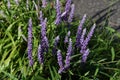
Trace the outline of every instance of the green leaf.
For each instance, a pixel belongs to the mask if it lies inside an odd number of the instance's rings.
[[[111,49],[111,56],[112,54],[111,60],[114,61],[115,57],[115,51],[113,47]]]
[[[115,32],[115,29],[114,29],[110,27],[107,27],[105,28],[111,32]]]
[[[56,80],[54,78],[53,70],[52,72],[50,65],[49,68],[52,80]]]
[[[99,71],[99,68],[96,68],[96,70],[94,76],[98,76],[97,75]]]

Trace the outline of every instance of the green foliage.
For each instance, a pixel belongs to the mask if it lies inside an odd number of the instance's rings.
[[[71,37],[74,45],[73,46],[75,45],[76,35],[77,27],[78,29],[79,20],[76,20],[72,22],[69,28],[68,29],[68,25],[66,22],[62,22],[60,25],[56,26],[54,23],[56,12],[54,8],[52,7],[50,1],[45,9],[41,7],[41,2],[40,0],[39,6],[39,10],[43,11],[44,17],[47,17],[47,36],[49,40],[50,46],[49,53],[45,53],[45,61],[44,65],[39,64],[38,60],[37,59],[37,49],[41,39],[40,38],[40,29],[41,27],[39,23],[38,17],[39,17],[38,13],[35,9],[35,5],[31,0],[29,3],[29,8],[27,11],[26,5],[26,1],[24,0],[20,0],[20,5],[16,5],[14,1],[15,0],[10,0],[11,2],[11,7],[9,10],[7,7],[7,0],[4,0],[0,1],[0,80],[119,80],[120,76],[120,33],[118,32],[114,29],[107,25],[102,24],[102,25],[97,26],[97,27],[93,36],[88,46],[90,50],[91,51],[86,63],[84,64],[80,63],[81,58],[81,54],[79,54],[79,51],[75,51],[74,55],[71,58],[71,65],[69,70],[61,74],[58,74],[59,65],[58,67],[56,56],[52,55],[53,40],[58,34],[60,37],[59,49],[61,49],[63,56],[64,59],[66,54],[67,45],[64,45],[64,38],[67,33],[68,30],[72,31],[71,32]],[[30,68],[27,56],[27,31],[28,21],[30,17],[32,18],[33,22],[33,51],[34,65]],[[89,27],[92,23],[88,20],[87,20],[84,26],[86,26],[89,30]],[[38,4],[38,1],[35,1],[36,4]],[[63,4],[65,2],[62,0]]]

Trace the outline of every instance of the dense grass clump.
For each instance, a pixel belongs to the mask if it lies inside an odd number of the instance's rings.
[[[95,24],[95,23],[86,18],[86,13],[81,20],[74,19],[74,4],[69,0],[63,1],[65,0],[54,0],[50,2],[46,0],[32,0],[34,1],[26,0],[2,0],[0,3],[0,80],[119,80],[120,76],[120,33],[115,30],[109,26],[106,22],[100,25]]]

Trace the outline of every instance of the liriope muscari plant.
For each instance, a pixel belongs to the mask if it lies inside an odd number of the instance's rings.
[[[81,63],[82,62],[84,62],[85,63],[90,52],[89,48],[87,47],[90,40],[93,35],[96,24],[95,26],[95,23],[87,35],[86,37],[86,30],[88,29],[84,28],[83,30],[83,26],[85,22],[86,18],[86,14],[85,14],[82,19],[79,25],[77,30],[76,37],[75,47],[77,47],[79,51],[82,55]],[[62,55],[62,51],[57,47],[60,39],[59,34],[54,40],[54,42],[52,52],[53,54],[57,54],[57,59],[60,69],[59,67],[58,73],[60,73],[60,74],[65,71],[70,67],[70,62],[72,53],[74,53],[72,43],[72,39],[70,37],[71,32],[69,30],[66,36],[65,35],[65,40],[62,42],[67,43],[68,43],[68,46],[66,56],[65,62],[63,63]],[[42,64],[44,64],[44,55],[45,51],[47,54],[50,48],[49,47],[49,39],[47,37],[47,18],[43,18],[43,14],[41,10],[39,13],[39,15],[38,20],[40,21],[41,31],[41,38],[40,43],[38,47],[38,55],[37,55],[39,63]],[[60,24],[64,18],[67,18],[68,23],[71,23],[72,21],[72,20],[74,13],[74,9],[75,5],[73,4],[71,4],[71,0],[67,0],[66,3],[65,8],[63,13],[61,13],[60,1],[58,0],[56,0],[56,18],[55,22],[56,26]],[[29,21],[28,32],[28,57],[30,66],[34,65],[33,64],[32,51],[32,20],[30,17]],[[45,5],[44,8],[48,4],[41,3],[44,5]],[[37,4],[36,6],[38,7]]]

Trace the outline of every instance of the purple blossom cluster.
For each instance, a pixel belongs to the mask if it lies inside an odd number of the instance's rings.
[[[57,51],[57,55],[58,63],[60,67],[58,73],[60,73],[60,74],[64,71],[68,69],[70,67],[70,63],[72,51],[72,41],[70,37],[69,42],[69,43],[66,56],[65,63],[63,67],[63,62],[61,52],[60,50]]]
[[[85,39],[86,29],[87,28],[83,29],[82,29],[84,22],[85,24],[86,15],[87,14],[85,14],[82,19],[79,25],[76,36],[76,47],[80,49],[80,53],[82,54],[82,62],[86,62],[87,57],[90,51],[88,50],[90,49],[87,49],[88,42],[89,42],[94,32],[95,26],[97,25],[94,24],[91,29],[86,38]]]
[[[32,51],[32,19],[30,17],[29,21],[28,32],[28,52],[27,50],[28,54],[29,64],[31,67],[33,64]]]
[[[86,14],[85,14],[82,19],[78,27],[76,37],[76,47],[79,48],[81,46],[80,41],[82,29],[84,23],[86,19]]]
[[[76,35],[76,40],[75,45],[79,50],[80,48],[80,53],[82,54],[82,58],[81,62],[86,62],[88,56],[90,52],[90,51],[87,47],[90,40],[93,35],[96,25],[94,24],[91,28],[88,34],[86,34],[86,28],[83,29],[83,26],[85,22],[86,18],[86,14],[85,14],[82,19],[78,27]],[[70,67],[71,56],[73,51],[72,44],[72,39],[70,37],[71,32],[69,30],[67,34],[65,37],[64,43],[68,43],[68,46],[66,56],[65,62],[63,64],[62,54],[61,52],[57,47],[60,39],[59,34],[56,38],[55,36],[52,52],[54,54],[58,53],[57,54],[57,58],[59,66],[60,67],[58,73],[60,73],[60,74],[66,70]],[[36,52],[38,52],[37,57],[38,55],[38,60],[40,64],[44,64],[44,54],[45,52],[48,53],[49,43],[47,36],[47,28],[46,30],[47,26],[47,18],[43,18],[43,15],[41,10],[39,13],[39,18],[38,18],[40,22],[41,30],[41,41],[38,47],[38,51]],[[55,22],[56,25],[60,24],[60,23],[62,19],[63,18],[67,18],[69,24],[70,23],[72,22],[72,17],[73,19],[75,5],[73,4],[71,4],[71,0],[66,0],[65,11],[62,13],[61,14],[60,1],[58,0],[56,0],[56,12],[57,14]],[[28,30],[28,48],[27,53],[28,51],[28,57],[30,66],[34,65],[33,64],[32,49],[32,20],[30,17],[29,21]],[[41,7],[45,7],[46,5],[46,0],[42,0],[42,1],[43,6]]]
[[[80,40],[81,45],[80,48],[81,48],[80,52],[82,55],[82,62],[86,62],[87,57],[90,51],[89,52],[89,48],[88,50],[87,47],[88,43],[93,35],[95,27],[97,26],[94,24],[91,29],[86,38],[84,38],[86,31],[86,29],[84,29]]]
[[[60,24],[62,20],[64,20],[68,22],[68,23],[72,22],[73,17],[74,15],[75,5],[73,3],[71,6],[72,1],[70,0],[66,0],[65,10],[62,14],[61,9],[60,1],[58,0],[56,0],[56,15],[57,13],[55,23],[56,25]]]
[[[57,16],[55,22],[56,25],[60,24],[61,20],[61,14],[60,1],[58,0],[56,0],[56,10]]]
[[[73,19],[74,15],[75,5],[73,4],[71,5],[71,9],[68,19],[68,23],[71,23]]]
[[[38,59],[39,63],[43,64],[44,62],[44,52],[46,52],[47,54],[49,46],[48,39],[46,35],[46,28],[47,22],[47,18],[43,19],[42,12],[41,10],[40,12],[40,17],[39,18],[41,26],[41,44],[39,44],[38,51]]]

